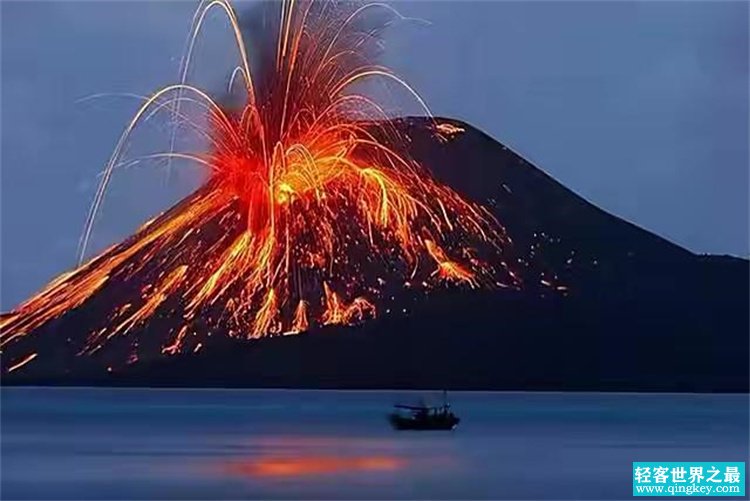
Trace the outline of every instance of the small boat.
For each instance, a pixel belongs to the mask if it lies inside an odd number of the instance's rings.
[[[459,424],[460,420],[451,410],[447,398],[446,392],[444,392],[444,400],[443,404],[439,406],[415,405],[394,405],[395,411],[389,415],[390,422],[394,429],[399,430],[453,430]]]

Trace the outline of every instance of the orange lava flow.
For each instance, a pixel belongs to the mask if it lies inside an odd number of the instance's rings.
[[[213,331],[244,338],[300,333],[314,326],[361,323],[376,316],[383,298],[383,284],[419,283],[428,288],[447,283],[493,288],[501,279],[497,270],[478,255],[496,255],[506,243],[502,228],[487,212],[436,181],[398,146],[409,142],[368,89],[371,81],[397,87],[424,104],[400,78],[371,60],[378,43],[377,29],[363,28],[359,19],[375,8],[394,14],[381,4],[359,5],[317,1],[287,1],[277,4],[278,23],[270,68],[255,79],[252,46],[245,45],[235,12],[227,0],[202,1],[195,17],[180,83],[163,88],[146,100],[126,129],[103,174],[82,239],[83,253],[114,168],[119,167],[131,131],[143,120],[160,110],[182,115],[184,102],[201,103],[207,127],[190,122],[210,143],[209,151],[164,154],[203,164],[210,179],[184,203],[141,228],[134,236],[59,278],[3,318],[0,346],[4,347],[84,304],[105,287],[147,283],[110,312],[106,324],[93,327],[80,354],[94,354],[111,340],[128,336],[161,315],[180,316],[180,326],[171,330],[157,352],[166,355],[201,349]],[[221,106],[205,92],[185,83],[193,46],[208,10],[220,8],[228,17],[242,59],[233,81],[243,88],[239,106]],[[463,130],[447,123],[437,128],[445,136],[457,135]]]

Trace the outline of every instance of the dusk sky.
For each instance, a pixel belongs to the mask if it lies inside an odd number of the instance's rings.
[[[582,196],[601,207],[696,252],[748,255],[748,3],[744,1],[582,1],[578,2],[504,1],[417,1],[392,4],[403,14],[430,22],[400,22],[388,32],[385,61],[423,96],[435,114],[466,120],[501,141]],[[74,266],[77,243],[100,172],[139,101],[118,94],[146,95],[177,80],[179,62],[196,3],[172,1],[140,2],[35,1],[2,3],[2,177],[1,234],[2,310],[11,308],[56,275]],[[117,175],[92,239],[94,252],[129,235],[140,223],[170,206],[199,183],[198,170],[179,169],[167,178],[163,170],[142,167]],[[215,12],[196,55],[195,81],[215,90],[225,80],[235,58],[227,25]],[[161,122],[136,135],[134,150],[161,151],[169,137]]]

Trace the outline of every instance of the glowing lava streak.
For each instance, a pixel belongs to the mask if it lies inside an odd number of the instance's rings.
[[[363,27],[363,16],[377,8],[392,16],[393,10],[381,4],[359,6],[335,2],[291,1],[268,5],[279,6],[274,57],[265,57],[273,67],[251,76],[252,51],[247,51],[234,9],[226,0],[202,1],[194,20],[179,84],[164,87],[145,102],[128,125],[103,174],[81,239],[82,256],[114,169],[120,165],[130,134],[139,123],[164,110],[184,119],[184,104],[200,104],[208,121],[183,120],[210,143],[209,151],[160,153],[151,156],[193,160],[206,167],[210,179],[194,195],[163,216],[143,226],[133,237],[58,279],[3,319],[2,346],[15,342],[36,329],[78,307],[104,288],[134,289],[127,284],[148,283],[115,307],[106,325],[94,326],[80,353],[95,353],[111,340],[127,335],[163,312],[183,321],[157,352],[171,354],[203,346],[212,332],[219,331],[246,338],[304,331],[315,325],[360,323],[375,316],[383,284],[421,283],[430,288],[442,282],[462,283],[472,287],[493,286],[513,275],[485,264],[499,254],[506,242],[502,228],[481,208],[463,200],[457,193],[433,180],[427,171],[404,154],[407,128],[390,119],[376,99],[364,91],[375,82],[403,89],[423,105],[417,95],[389,70],[372,62],[384,26]],[[245,83],[241,106],[221,107],[205,92],[185,83],[193,49],[207,12],[215,6],[227,14],[242,60],[231,81]],[[464,130],[449,124],[435,124],[443,135],[455,135]],[[478,259],[476,249],[482,249],[486,260]]]

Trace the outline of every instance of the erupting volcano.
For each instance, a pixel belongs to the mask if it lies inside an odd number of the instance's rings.
[[[695,254],[592,205],[500,143],[465,122],[433,118],[417,94],[378,60],[386,27],[401,17],[387,6],[321,1],[262,2],[261,16],[239,19],[227,0],[203,0],[194,16],[177,82],[148,97],[127,126],[101,176],[80,243],[80,264],[0,319],[3,384],[138,385],[343,388],[419,388],[634,391],[748,391],[749,262],[745,259]],[[191,195],[144,225],[132,236],[84,263],[90,236],[115,171],[149,160],[153,164],[196,165],[204,174],[203,182]],[[228,91],[213,93],[188,84],[194,51],[209,11],[227,17],[240,62],[228,76]],[[131,135],[157,114],[175,122],[162,152],[129,155],[138,141]],[[621,144],[633,158],[643,153],[626,137]],[[419,117],[401,117],[410,102],[422,110]]]
[[[66,337],[66,350],[78,356],[95,356],[105,367],[116,368],[137,360],[200,350],[215,335],[249,339],[303,332],[314,326],[361,323],[431,288],[449,286],[472,288],[520,287],[521,281],[506,264],[504,252],[510,241],[500,223],[483,207],[466,200],[449,187],[434,180],[428,169],[406,154],[409,138],[390,118],[385,106],[368,89],[398,87],[429,113],[417,94],[393,73],[375,62],[384,28],[397,13],[386,6],[316,1],[274,2],[273,44],[260,44],[271,53],[254,53],[254,45],[246,43],[237,15],[227,0],[202,1],[194,18],[179,83],[162,88],[145,101],[123,133],[103,173],[80,243],[81,266],[58,278],[1,320],[5,372],[18,370],[43,356],[36,351],[38,331],[88,303],[96,303],[99,292],[116,289],[119,304],[102,306],[108,314],[89,319],[85,336],[59,332],[53,335]],[[207,182],[176,207],[141,227],[134,236],[83,264],[88,241],[113,172],[130,161],[124,154],[133,129],[157,113],[171,113],[180,124],[175,134],[195,133],[210,145],[206,151],[154,153],[148,157],[191,160],[206,168]],[[186,82],[194,46],[208,12],[216,7],[228,16],[241,59],[230,81],[231,106]],[[432,119],[431,131],[440,141],[450,141],[461,129]],[[150,323],[165,326],[159,336],[143,334]],[[203,110],[202,119],[189,115],[187,106]],[[371,23],[374,10],[384,22]]]

